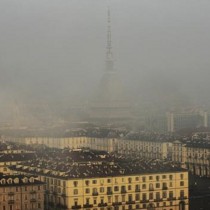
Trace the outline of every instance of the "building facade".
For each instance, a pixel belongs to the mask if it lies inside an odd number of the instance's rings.
[[[39,161],[21,164],[11,169],[22,174],[33,174],[38,176],[40,181],[46,182],[45,195],[45,208],[50,210],[59,209],[63,209],[70,210],[74,209],[109,210],[129,210],[134,209],[155,210],[188,210],[188,171],[172,166],[167,163],[162,164],[160,161],[145,161],[141,159],[137,159],[133,160],[116,156],[111,156],[107,153],[103,153],[91,151],[81,151],[72,152],[62,151],[56,153],[58,158],[60,153],[65,154],[65,158],[61,155],[60,159],[50,161],[50,156],[44,161],[42,157]]]
[[[0,209],[5,210],[44,210],[44,183],[38,180],[33,176],[13,175],[6,175],[0,174]]]
[[[188,141],[175,141],[173,145],[172,160],[176,162],[180,162],[182,165],[182,167],[187,169],[193,173],[193,174],[206,177],[210,177],[210,144],[209,140],[190,140]]]

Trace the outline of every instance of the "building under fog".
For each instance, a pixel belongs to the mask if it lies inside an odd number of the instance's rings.
[[[133,210],[137,209],[158,210],[189,210],[188,176],[188,172],[168,162],[154,160],[146,161],[141,158],[137,158],[133,159],[129,157],[110,155],[109,153],[89,150],[76,150],[72,151],[66,150],[51,150],[41,155],[34,161],[29,161],[12,167],[13,170],[24,175],[37,175],[40,180],[46,183],[45,204],[46,209],[52,210],[61,209],[71,210],[75,209],[90,210]]]
[[[207,111],[199,110],[187,110],[189,111],[172,112],[168,112],[165,114],[159,115],[161,114],[147,116],[144,120],[144,125],[146,130],[160,132],[175,132],[179,131],[183,129],[193,129],[203,127],[207,127],[209,126],[209,122],[210,116]]]
[[[104,73],[99,85],[98,89],[93,99],[89,105],[89,109],[88,113],[90,121],[103,122],[107,123],[111,121],[116,121],[128,119],[130,118],[130,105],[127,98],[121,81],[120,80],[114,65],[112,49],[111,30],[110,11],[108,11],[108,17],[107,40],[106,64]]]

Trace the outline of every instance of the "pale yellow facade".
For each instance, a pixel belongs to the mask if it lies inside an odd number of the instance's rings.
[[[172,172],[131,175],[125,175],[113,177],[104,177],[84,178],[66,179],[60,176],[54,177],[50,177],[46,175],[39,175],[40,181],[46,182],[45,193],[46,209],[66,209],[70,210],[73,209],[114,210],[146,209],[167,210],[189,210],[188,180],[188,172],[184,171],[179,172]]]
[[[166,159],[169,155],[168,151],[169,151],[171,146],[173,146],[170,143],[166,142],[151,141],[137,140],[119,139],[118,142],[117,151],[122,154],[128,154],[137,153],[143,157],[148,158]]]
[[[173,161],[182,163],[182,167],[186,168],[194,174],[197,175],[201,176],[205,176],[210,177],[210,147],[206,147],[202,144],[200,143],[196,144],[196,146],[192,144],[191,145],[189,144],[187,145],[178,141],[175,141],[173,145],[172,155],[173,159],[172,158]]]
[[[0,209],[3,210],[44,210],[44,190],[43,183],[41,184],[37,184],[33,177],[30,178],[24,177],[20,184],[20,178],[19,180],[18,176],[14,176],[14,178],[4,178],[4,177],[0,179]]]

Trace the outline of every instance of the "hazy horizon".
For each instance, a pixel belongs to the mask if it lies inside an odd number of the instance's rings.
[[[29,108],[23,108],[29,115],[33,115],[30,106],[40,104],[47,110],[50,106],[63,110],[76,104],[85,105],[97,89],[105,68],[107,17],[107,9],[109,5],[111,12],[113,50],[116,70],[123,83],[125,91],[130,95],[133,104],[144,107],[150,104],[157,107],[196,106],[201,106],[209,109],[210,105],[209,95],[210,87],[208,80],[210,62],[209,58],[210,40],[209,14],[210,2],[190,0],[186,1],[161,1],[135,0],[130,1],[122,0],[107,1],[89,0],[38,0],[34,1],[30,0],[0,0],[0,23],[1,27],[0,46],[0,67],[1,71],[0,84],[0,119],[7,119],[16,105]]]

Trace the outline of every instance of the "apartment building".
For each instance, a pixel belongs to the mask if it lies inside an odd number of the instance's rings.
[[[14,144],[10,143],[0,142],[0,173],[9,174],[11,173],[9,167],[13,165],[16,165],[23,161],[31,160],[36,158],[35,153],[32,151],[25,150],[23,149],[14,147]]]
[[[150,158],[163,159],[170,158],[171,150],[172,146],[172,142],[170,142],[170,139],[161,138],[157,138],[159,137],[155,135],[150,135],[139,133],[130,133],[123,138],[117,140],[117,146],[115,150],[117,152],[121,154],[138,154],[142,157],[146,158]]]
[[[145,160],[136,156],[132,160],[132,156],[114,155],[104,152],[88,150],[78,150],[74,151],[64,150],[55,150],[44,155],[35,161],[29,161],[26,163],[11,167],[13,170],[22,174],[38,175],[40,181],[46,182],[45,195],[45,208],[50,210],[55,209],[70,209],[117,210],[145,209],[168,210],[188,210],[188,172],[175,166],[168,162],[163,162],[156,160]]]
[[[44,183],[36,179],[35,176],[15,175],[6,175],[0,174],[0,209],[3,210],[44,210]]]
[[[196,175],[210,177],[210,141],[208,140],[204,140],[194,139],[196,140],[176,141],[175,141],[173,145],[172,160],[176,162],[181,162],[183,167],[186,168],[194,174]]]

